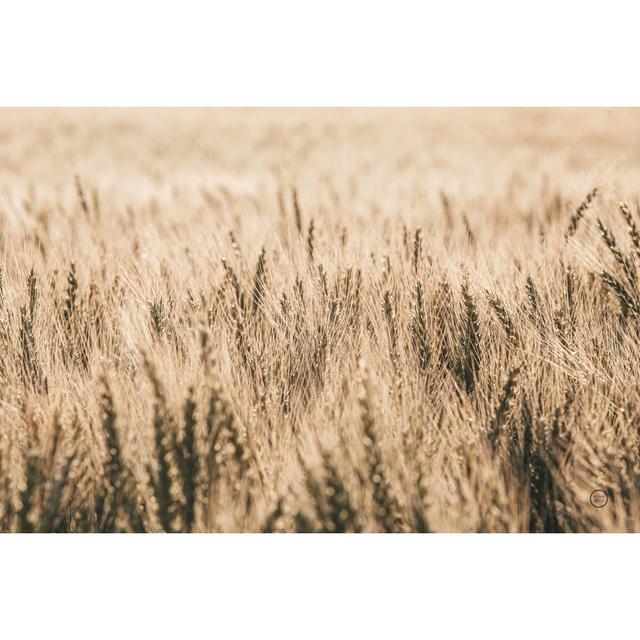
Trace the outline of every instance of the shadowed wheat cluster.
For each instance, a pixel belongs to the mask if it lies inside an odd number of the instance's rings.
[[[634,111],[496,110],[76,110],[0,111],[0,530],[30,532],[464,532],[583,532],[640,530],[640,219],[637,203],[639,117]],[[607,496],[604,507],[589,498],[595,490]]]

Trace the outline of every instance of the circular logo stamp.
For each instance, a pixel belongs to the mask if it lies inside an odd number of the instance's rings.
[[[608,502],[608,497],[605,491],[597,489],[592,492],[590,497],[590,501],[593,506],[597,508],[603,508]]]

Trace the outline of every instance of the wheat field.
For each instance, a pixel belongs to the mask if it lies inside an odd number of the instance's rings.
[[[586,532],[640,531],[640,210],[640,111],[617,109],[170,109],[0,110],[0,531],[15,532]]]

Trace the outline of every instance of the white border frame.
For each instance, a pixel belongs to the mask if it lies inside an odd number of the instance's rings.
[[[227,3],[196,0],[116,0],[106,3],[84,0],[23,0],[0,8],[0,104],[7,106],[45,105],[54,106],[214,106],[445,106],[462,105],[485,106],[631,106],[640,103],[640,89],[637,78],[637,20],[633,2],[615,0],[607,2],[539,0],[535,3],[509,0],[381,1],[326,0],[316,3],[287,0],[237,0]]]
[[[627,636],[637,608],[636,580],[640,567],[635,535],[366,535],[119,535],[75,535],[7,535],[0,542],[3,561],[0,582],[4,637],[89,638],[139,637],[148,638],[211,637],[230,638],[396,638],[419,637],[450,638],[614,638]],[[618,571],[617,580],[611,580],[612,568]]]

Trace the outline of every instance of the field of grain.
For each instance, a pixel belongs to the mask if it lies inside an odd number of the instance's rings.
[[[640,110],[444,109],[0,110],[0,530],[30,532],[571,532],[640,531]]]

